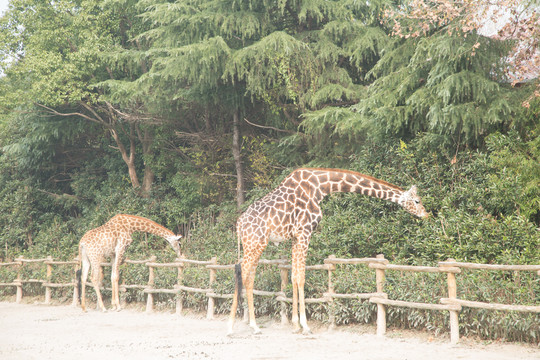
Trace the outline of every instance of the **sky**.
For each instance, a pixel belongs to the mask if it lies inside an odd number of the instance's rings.
[[[9,1],[10,0],[0,0],[0,14],[1,14],[6,10],[7,10],[8,5]]]
[[[0,0],[0,16],[2,16],[5,10],[6,11],[8,7],[8,5],[10,0]],[[0,77],[4,76],[2,69],[0,69]]]

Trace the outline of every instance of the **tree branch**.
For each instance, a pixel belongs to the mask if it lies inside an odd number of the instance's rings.
[[[79,112],[67,113],[62,113],[55,110],[49,107],[39,103],[35,103],[35,105],[44,109],[49,113],[54,115],[67,117],[70,116],[78,116],[90,121],[103,125],[103,121],[99,118],[100,119],[93,118],[85,114]]]
[[[281,129],[269,126],[265,126],[256,124],[251,122],[245,118],[244,117],[244,121],[253,126],[265,129],[268,129],[280,132],[291,134],[296,134],[296,132],[294,131]]]

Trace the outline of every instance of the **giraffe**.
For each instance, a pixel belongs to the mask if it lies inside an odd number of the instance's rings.
[[[322,218],[320,203],[323,198],[333,192],[354,192],[398,203],[410,213],[424,219],[429,216],[422,204],[415,185],[406,191],[390,183],[356,172],[346,170],[317,168],[301,168],[294,171],[283,180],[279,186],[262,198],[252,204],[237,220],[237,228],[238,248],[242,242],[244,256],[240,264],[236,264],[236,285],[228,325],[228,335],[232,334],[238,304],[241,300],[242,286],[245,285],[249,314],[249,324],[255,333],[260,333],[255,318],[253,299],[253,286],[256,269],[260,256],[270,240],[276,244],[292,238],[292,281],[293,287],[292,320],[295,332],[299,332],[303,327],[303,333],[310,333],[305,314],[304,289],[305,277],[305,262],[311,235]]]
[[[122,262],[125,251],[132,241],[131,234],[136,231],[149,233],[163,237],[168,241],[179,257],[181,253],[179,240],[182,236],[178,235],[151,220],[139,216],[119,214],[114,216],[106,223],[85,233],[81,239],[79,246],[79,259],[80,265],[77,274],[80,301],[82,309],[86,312],[85,295],[86,282],[90,268],[92,269],[91,280],[98,298],[98,306],[102,311],[106,311],[99,288],[103,276],[100,264],[107,258],[114,255],[111,273],[112,291],[111,301],[113,310],[121,310],[119,298],[119,268]]]

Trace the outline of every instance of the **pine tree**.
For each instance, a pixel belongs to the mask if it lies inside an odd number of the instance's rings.
[[[379,58],[381,50],[388,37],[377,25],[379,14],[386,1],[376,1],[364,4],[353,1],[233,1],[227,0],[170,2],[157,0],[145,0],[138,3],[141,18],[152,28],[134,38],[147,46],[149,71],[132,81],[112,80],[107,82],[112,96],[118,99],[120,94],[152,101],[160,108],[169,107],[187,109],[200,106],[212,109],[209,115],[222,128],[229,128],[233,135],[233,150],[237,180],[237,198],[239,206],[243,201],[242,164],[238,151],[241,131],[246,129],[244,118],[256,117],[258,121],[251,121],[262,128],[297,133],[300,122],[300,115],[308,109],[318,109],[333,105],[341,106],[355,104],[360,98],[368,71]],[[138,59],[139,53],[123,51],[117,55],[117,59]],[[192,115],[184,111],[180,116],[193,124]],[[201,126],[184,124],[186,128],[197,128]]]
[[[502,60],[509,49],[509,43],[484,37],[474,32],[468,35],[460,31],[449,32],[440,28],[432,29],[422,37],[391,37],[392,29],[385,27],[383,20],[378,27],[380,34],[378,57],[366,71],[364,79],[365,90],[357,104],[344,107],[329,107],[306,114],[303,124],[308,132],[314,134],[329,133],[346,139],[352,137],[357,140],[366,138],[375,140],[397,138],[410,139],[422,133],[434,146],[455,147],[482,145],[486,135],[496,130],[503,130],[512,123],[512,90],[504,80]],[[363,69],[355,64],[356,69]]]

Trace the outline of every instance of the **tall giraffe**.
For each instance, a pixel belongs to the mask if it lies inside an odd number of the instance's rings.
[[[102,311],[106,311],[99,288],[103,276],[100,264],[107,258],[114,255],[111,273],[112,291],[111,301],[113,310],[120,310],[119,291],[119,268],[123,261],[123,257],[127,246],[132,243],[131,233],[136,232],[144,232],[163,237],[168,241],[179,257],[181,253],[179,240],[182,236],[178,235],[151,220],[139,216],[119,214],[111,218],[108,222],[101,226],[88,231],[81,239],[79,246],[79,254],[80,268],[77,272],[79,295],[82,309],[86,312],[85,296],[86,282],[90,268],[92,269],[91,280],[98,298],[98,305]]]
[[[305,271],[305,261],[311,235],[322,218],[320,203],[323,198],[333,192],[355,192],[393,202],[399,204],[412,214],[422,218],[429,217],[418,196],[416,185],[405,191],[394,185],[357,172],[337,169],[303,168],[294,171],[282,181],[279,186],[262,198],[251,205],[237,220],[237,232],[238,242],[242,244],[244,254],[241,266],[237,266],[236,286],[228,326],[228,335],[232,334],[238,304],[240,300],[243,283],[245,287],[249,312],[249,323],[256,334],[261,332],[256,324],[253,300],[253,288],[255,273],[259,258],[269,241],[277,243],[293,238],[292,253],[292,280],[293,288],[292,321],[296,332],[303,328],[304,333],[310,332],[306,319],[304,295]]]

